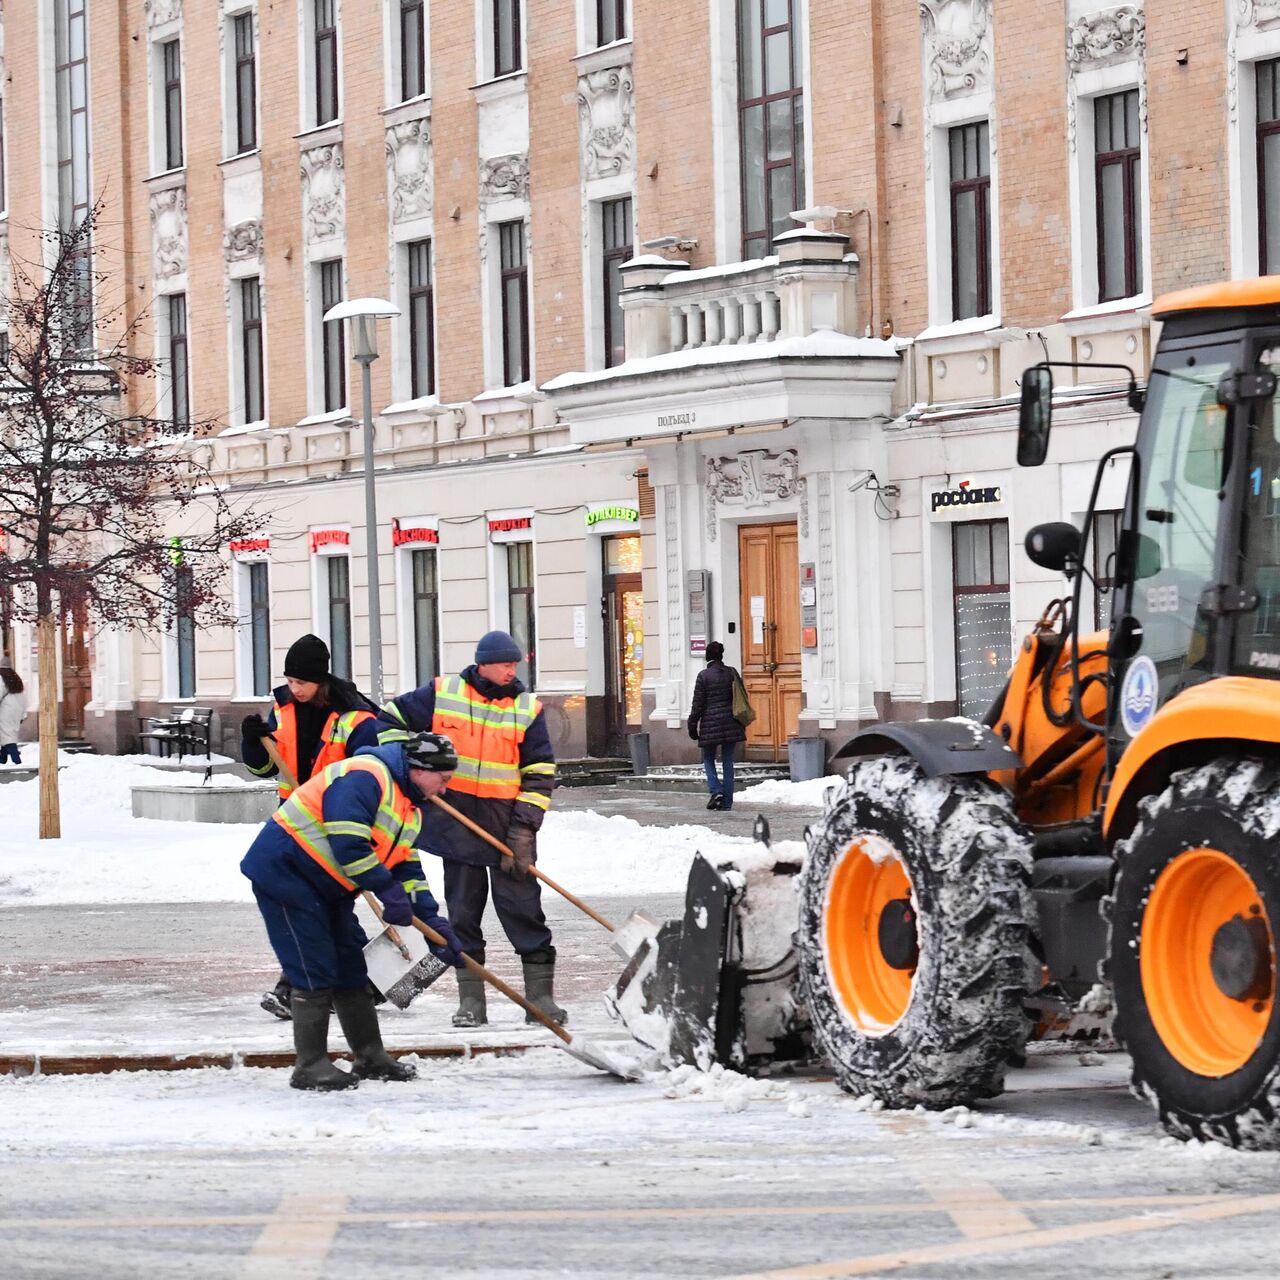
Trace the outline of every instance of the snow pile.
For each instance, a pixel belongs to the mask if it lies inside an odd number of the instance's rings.
[[[672,1071],[666,1079],[665,1097],[669,1099],[690,1099],[721,1102],[726,1113],[735,1114],[743,1112],[755,1101],[786,1102],[789,1114],[802,1118],[810,1115],[807,1103],[790,1084],[766,1078],[753,1078],[716,1064],[703,1072],[690,1065],[681,1066]]]
[[[823,809],[828,789],[840,787],[842,779],[835,775],[829,775],[800,782],[792,782],[780,779],[768,780],[734,793],[735,804],[757,805],[766,804]]]

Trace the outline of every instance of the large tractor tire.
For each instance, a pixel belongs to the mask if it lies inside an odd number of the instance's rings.
[[[1166,1129],[1175,1135],[1257,1150],[1280,1149],[1280,1007],[1277,1003],[1277,927],[1280,923],[1280,768],[1260,761],[1226,758],[1175,774],[1165,791],[1142,802],[1140,819],[1129,837],[1117,845],[1117,872],[1112,899],[1109,971],[1116,1003],[1114,1033],[1133,1058],[1133,1090],[1154,1105]]]
[[[798,941],[802,985],[817,1039],[845,1091],[873,1096],[891,1107],[945,1108],[999,1095],[1008,1063],[1021,1060],[1031,1024],[1023,1002],[1039,986],[1040,965],[1031,952],[1036,911],[1030,894],[1031,840],[1013,815],[1007,794],[982,777],[927,777],[909,757],[870,757],[852,765],[847,783],[809,838],[808,857],[801,875]]]

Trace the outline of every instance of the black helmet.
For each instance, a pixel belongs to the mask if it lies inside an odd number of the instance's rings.
[[[408,764],[413,768],[442,772],[451,772],[458,767],[458,758],[452,741],[446,736],[430,732],[420,732],[405,738],[404,745]]]

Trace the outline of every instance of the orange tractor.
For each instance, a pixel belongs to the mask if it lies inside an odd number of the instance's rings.
[[[1082,530],[1060,522],[1031,529],[1024,545],[1036,564],[1065,573],[1071,597],[1050,610],[1022,645],[1003,693],[982,722],[959,719],[883,724],[859,733],[837,753],[851,762],[809,837],[803,866],[725,870],[697,860],[685,920],[665,925],[649,955],[638,955],[616,991],[627,1024],[627,984],[637,982],[630,1013],[668,1014],[662,1036],[667,1057],[749,1066],[816,1048],[833,1066],[841,1087],[898,1106],[946,1107],[996,1095],[1031,1038],[1111,1030],[1133,1059],[1133,1082],[1171,1133],[1252,1148],[1280,1148],[1280,1006],[1276,1000],[1280,881],[1280,419],[1275,405],[1280,358],[1280,276],[1189,290],[1160,299],[1152,311],[1164,325],[1145,392],[1130,373],[1130,404],[1142,412],[1135,445],[1108,450],[1097,469],[1128,459],[1128,492],[1114,560],[1110,631],[1079,634],[1098,482]],[[1023,376],[1018,463],[1040,466],[1049,448],[1054,366],[1045,362]],[[799,891],[791,947],[745,961],[762,922],[754,887],[773,879]]]

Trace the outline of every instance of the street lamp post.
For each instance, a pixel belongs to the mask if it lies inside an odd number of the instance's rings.
[[[365,297],[339,303],[323,314],[324,322],[348,320],[353,357],[361,365],[364,433],[364,478],[366,517],[366,540],[371,692],[374,702],[380,706],[383,700],[383,662],[381,628],[381,606],[377,535],[378,530],[374,470],[374,432],[371,384],[371,364],[378,357],[376,327],[377,319],[399,316],[400,309],[386,300]]]

